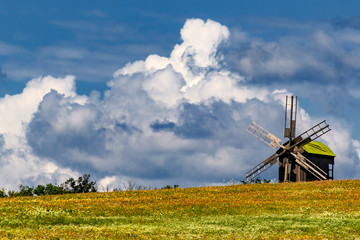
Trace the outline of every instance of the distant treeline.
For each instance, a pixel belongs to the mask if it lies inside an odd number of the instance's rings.
[[[98,192],[98,186],[96,181],[90,179],[90,174],[85,174],[77,179],[71,178],[67,179],[64,183],[60,184],[54,184],[50,183],[45,185],[39,185],[35,187],[29,186],[20,185],[18,191],[11,190],[7,191],[6,189],[0,189],[0,198],[9,197],[34,196],[53,195],[70,194],[81,193]],[[130,181],[123,183],[122,188],[116,188],[112,191],[131,191],[136,190],[157,189],[155,188],[151,188],[136,184]],[[162,189],[175,189],[179,187],[179,185],[174,185],[172,186],[168,185],[161,188]],[[109,189],[104,190],[109,192]]]
[[[0,197],[8,197],[31,196],[53,195],[68,194],[75,193],[79,193],[98,192],[98,187],[96,181],[90,181],[90,174],[85,174],[77,179],[71,178],[68,179],[63,183],[59,185],[50,183],[45,185],[39,185],[35,187],[29,186],[19,185],[19,191],[15,191],[11,190],[7,191],[4,189],[0,189]]]
[[[79,179],[69,178],[63,183],[59,185],[50,183],[45,185],[39,185],[35,187],[30,186],[19,185],[19,191],[0,189],[0,198],[9,197],[32,196],[53,195],[70,194],[81,193],[98,192],[98,186],[96,180],[90,180],[90,174],[82,174],[84,175],[77,178]],[[116,188],[112,191],[132,191],[137,190],[156,189],[158,188],[151,188],[136,184],[130,181],[123,183],[122,188]],[[270,183],[271,180],[257,178],[249,181],[242,180],[238,182],[233,180],[226,184],[228,185],[247,184]],[[175,189],[179,187],[179,185],[167,185],[159,189]],[[103,191],[109,191],[108,188]]]

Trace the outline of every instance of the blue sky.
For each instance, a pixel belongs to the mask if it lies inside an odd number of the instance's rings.
[[[53,181],[59,182],[67,177],[88,172],[95,176],[102,184],[117,187],[124,181],[130,180],[146,185],[178,184],[188,186],[217,184],[232,179],[242,179],[246,170],[271,154],[271,150],[254,139],[243,130],[254,120],[276,135],[282,138],[283,118],[283,102],[285,94],[295,94],[299,97],[298,131],[304,130],[326,118],[333,132],[322,139],[337,155],[335,178],[358,178],[360,147],[360,128],[357,120],[360,116],[360,88],[358,82],[360,74],[360,1],[233,1],[90,1],[1,1],[0,8],[0,110],[4,119],[0,121],[1,150],[3,169],[0,185],[12,189],[21,183],[35,184]],[[276,178],[275,167],[263,177]]]

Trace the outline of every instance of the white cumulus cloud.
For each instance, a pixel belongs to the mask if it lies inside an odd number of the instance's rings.
[[[100,184],[104,187],[133,179],[145,186],[175,184],[186,185],[217,184],[226,179],[243,178],[246,171],[272,154],[272,150],[244,131],[251,122],[255,121],[277,136],[282,138],[285,95],[291,94],[284,85],[275,86],[260,82],[253,84],[245,74],[253,75],[254,79],[261,75],[283,74],[289,76],[312,62],[294,58],[295,55],[306,56],[300,50],[285,44],[254,41],[243,55],[229,56],[223,48],[231,48],[230,31],[226,26],[212,20],[188,19],[180,31],[182,42],[175,45],[169,56],[149,55],[146,59],[128,63],[113,74],[114,78],[107,84],[110,88],[101,100],[95,92],[89,97],[76,95],[74,77],[56,78],[50,76],[31,80],[21,94],[0,98],[0,112],[7,117],[0,119],[1,149],[4,177],[0,178],[0,185],[11,179],[12,187],[24,180],[34,183],[81,173],[91,173],[98,177]],[[359,165],[359,142],[352,137],[348,128],[341,125],[337,118],[330,118],[334,129],[322,139],[336,152],[340,168],[347,169]],[[317,123],[318,117],[313,117],[301,105],[298,109],[298,133]],[[335,170],[335,177],[354,176],[354,171]],[[316,36],[324,47],[332,42],[323,36]],[[236,59],[240,65],[227,63],[226,56]],[[264,177],[276,178],[276,167]],[[245,44],[250,38],[242,34],[241,41]],[[320,61],[310,56],[306,59]],[[265,56],[261,62],[257,62],[261,56]]]

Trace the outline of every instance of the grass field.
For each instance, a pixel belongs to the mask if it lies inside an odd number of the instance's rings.
[[[298,183],[236,185],[221,187],[210,187],[181,189],[151,190],[63,195],[36,197],[29,197],[7,198],[0,199],[0,239],[186,239],[360,239],[360,180],[347,180],[345,181],[333,181]]]

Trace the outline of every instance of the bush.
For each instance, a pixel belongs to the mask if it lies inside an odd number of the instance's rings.
[[[121,188],[125,191],[143,190],[148,189],[145,186],[139,185],[131,181],[127,181],[129,182],[124,182],[123,184],[123,188]],[[120,189],[116,188],[115,187],[114,191],[121,191]]]
[[[250,181],[243,180],[239,181],[243,184],[249,184],[249,183],[251,184],[256,183],[254,184],[265,183],[271,183],[271,180],[265,179],[261,180],[261,179],[257,177],[257,178],[249,180]]]
[[[161,188],[162,189],[175,189],[179,187],[179,185],[175,185],[171,186],[169,185],[167,185]]]

